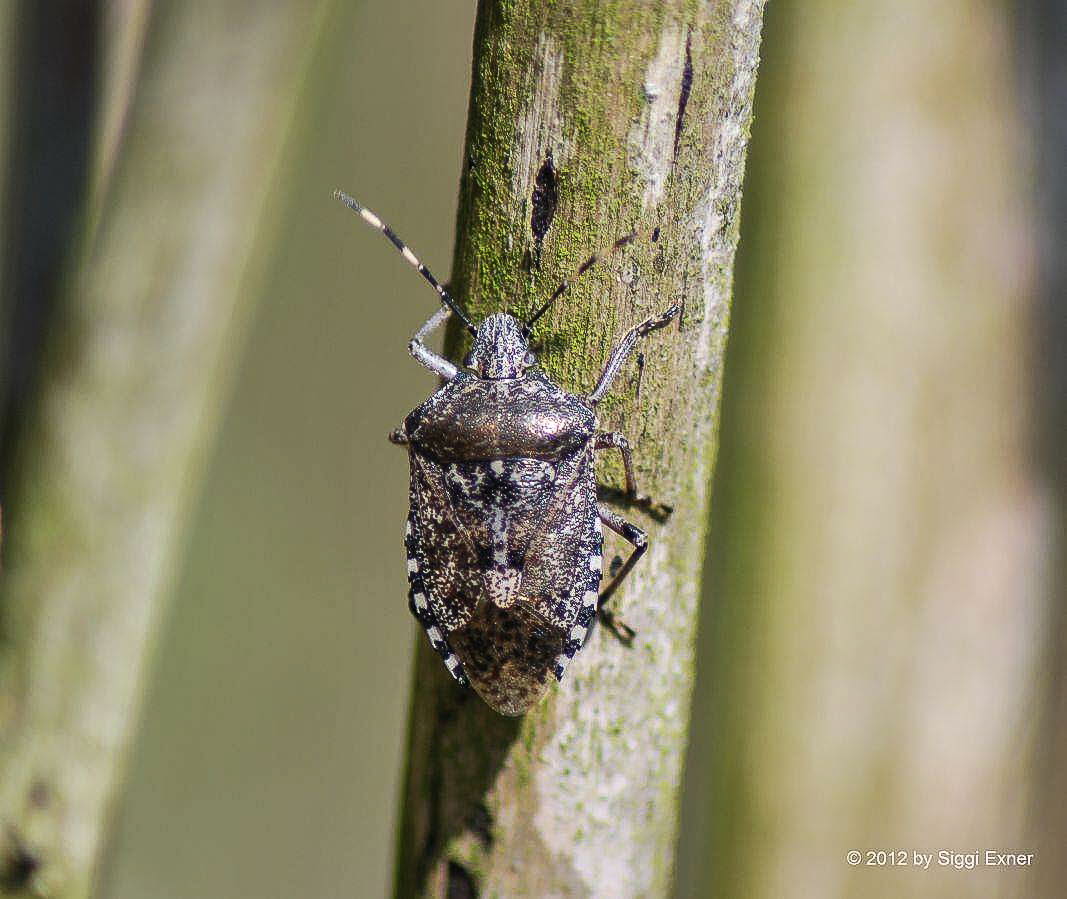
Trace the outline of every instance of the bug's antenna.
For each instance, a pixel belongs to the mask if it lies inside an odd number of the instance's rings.
[[[545,302],[523,325],[524,332],[528,335],[537,321],[551,306],[562,295],[587,271],[602,260],[635,241],[639,237],[646,233],[635,231],[618,238],[608,250],[593,254],[580,265],[572,278],[565,279]],[[648,235],[651,241],[655,242],[659,240],[660,229],[656,226]]]
[[[379,219],[374,213],[340,190],[335,190],[333,196],[359,215],[367,223],[383,233],[409,263],[416,269],[438,294],[441,300],[462,322],[470,334],[474,335],[476,330],[469,317],[459,304],[437,280],[429,270],[415,255],[390,227]]]

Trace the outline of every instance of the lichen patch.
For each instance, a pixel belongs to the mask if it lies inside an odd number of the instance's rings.
[[[675,138],[686,66],[686,30],[680,25],[673,24],[664,28],[656,55],[648,66],[642,86],[642,92],[647,102],[640,119],[633,127],[628,136],[630,166],[644,184],[643,206],[646,210],[659,204],[664,198],[666,183],[674,157]]]

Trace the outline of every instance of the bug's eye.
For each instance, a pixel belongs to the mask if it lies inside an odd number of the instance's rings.
[[[525,355],[524,359],[524,363],[526,366],[530,366],[535,365],[536,359],[533,353],[528,351]]]

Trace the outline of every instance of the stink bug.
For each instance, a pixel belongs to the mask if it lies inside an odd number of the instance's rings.
[[[670,322],[681,312],[679,304],[631,329],[612,352],[594,389],[585,397],[567,393],[539,371],[528,344],[533,325],[571,285],[566,280],[525,323],[508,314],[490,314],[476,328],[464,310],[388,226],[340,190],[334,195],[387,237],[435,290],[443,305],[415,334],[407,347],[414,358],[441,378],[444,385],[406,417],[389,439],[408,448],[410,463],[410,505],[406,533],[410,607],[456,682],[473,687],[492,709],[506,715],[522,715],[545,694],[551,677],[561,679],[570,660],[582,646],[594,615],[647,549],[647,534],[597,502],[593,455],[597,449],[620,450],[630,501],[647,502],[636,490],[630,446],[622,434],[597,430],[596,409],[640,338]],[[474,338],[463,364],[467,371],[432,351],[422,341],[454,314]],[[633,545],[628,558],[601,593],[603,524]],[[615,242],[613,252],[633,241],[633,233]],[[598,261],[595,254],[578,269],[579,276]]]

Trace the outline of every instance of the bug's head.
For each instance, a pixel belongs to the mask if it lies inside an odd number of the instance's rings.
[[[523,325],[512,316],[504,313],[489,315],[477,327],[472,347],[464,361],[464,365],[474,371],[483,379],[506,379],[522,377],[525,370],[535,364],[535,358],[530,351]]]

